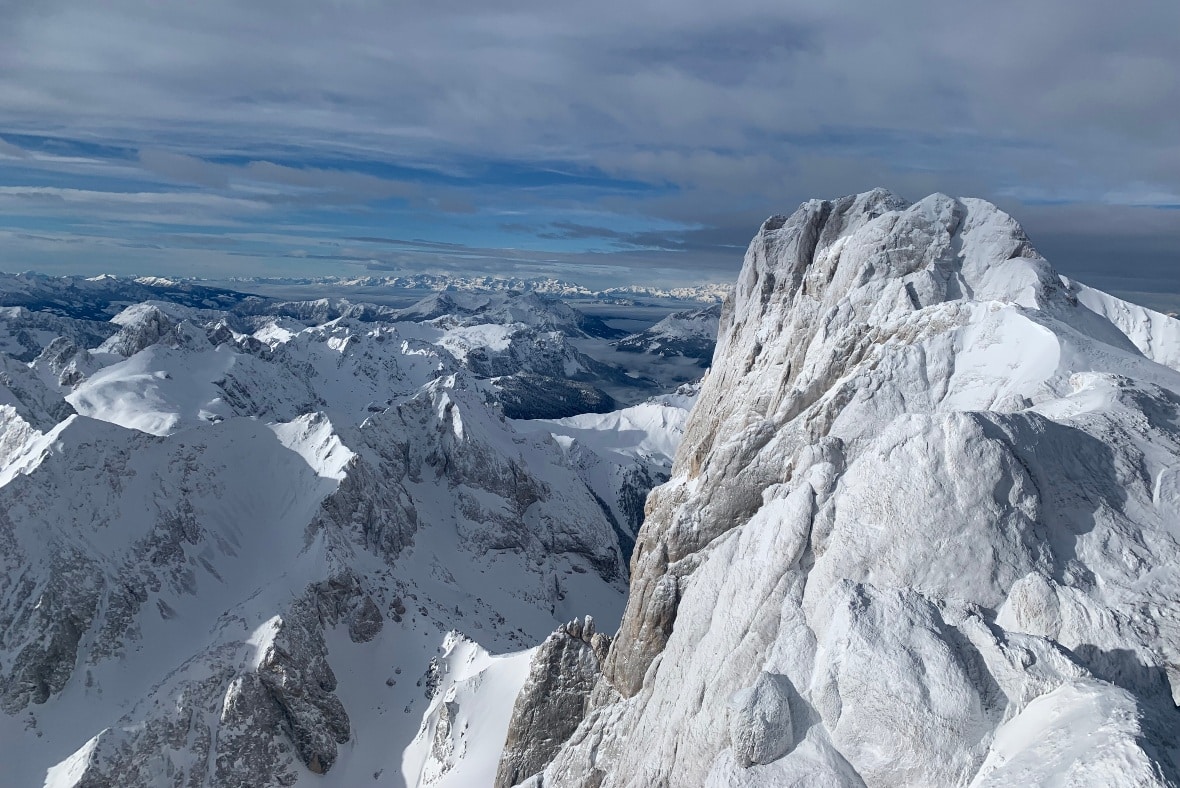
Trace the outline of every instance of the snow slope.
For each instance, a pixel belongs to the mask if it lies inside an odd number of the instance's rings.
[[[733,301],[724,311],[716,354],[678,448],[670,482],[653,491],[635,548],[627,609],[580,726],[529,786],[942,785],[1180,785],[1180,485],[1180,383],[1176,321],[1064,280],[1035,250],[1014,220],[987,202],[935,195],[912,205],[879,190],[835,201],[812,201],[764,224],[748,249]]]
[[[607,413],[587,413],[561,419],[516,422],[519,428],[535,425],[552,435],[561,447],[569,465],[577,469],[581,477],[608,515],[628,560],[638,530],[643,521],[645,500],[650,489],[668,480],[676,447],[683,436],[685,423],[697,393],[694,386],[684,386],[672,394],[658,396],[637,405]]]

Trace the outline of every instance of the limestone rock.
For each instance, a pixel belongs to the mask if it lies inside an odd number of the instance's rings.
[[[1180,783],[1180,768],[1166,743],[1180,724],[1174,700],[1180,681],[1180,555],[1174,525],[1180,517],[1180,370],[1173,349],[1180,323],[1070,281],[1054,272],[1013,219],[984,201],[934,195],[911,206],[883,189],[804,204],[794,215],[769,218],[750,244],[734,296],[722,310],[716,355],[684,434],[669,483],[652,490],[634,552],[628,607],[583,722],[529,785],[587,786],[968,785],[1051,782],[1067,774],[1091,784],[1162,786]]]
[[[496,788],[511,788],[544,768],[557,750],[570,736],[582,720],[590,700],[590,694],[601,673],[601,663],[610,649],[610,638],[595,631],[594,619],[588,615],[584,620],[572,620],[552,634],[539,648],[530,665],[529,677],[517,698],[495,781]]]
[[[790,698],[790,683],[783,677],[761,672],[753,685],[734,694],[730,701],[730,739],[737,762],[745,768],[755,764],[767,764],[784,756],[795,743]]]

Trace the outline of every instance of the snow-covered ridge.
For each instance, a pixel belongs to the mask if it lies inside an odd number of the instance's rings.
[[[722,306],[716,304],[705,308],[676,312],[666,317],[646,330],[625,337],[616,344],[617,349],[627,352],[644,352],[664,356],[681,356],[697,359],[706,366],[713,356]]]
[[[652,492],[633,556],[628,607],[577,730],[529,786],[768,785],[1177,785],[1180,781],[1175,734],[1180,721],[1180,403],[1176,321],[1077,285],[1057,275],[1012,218],[984,201],[935,195],[911,205],[882,189],[837,200],[816,200],[765,222],[748,249],[731,307],[723,313],[716,354],[680,443],[670,481]],[[531,763],[526,742],[517,741],[513,763]]]
[[[624,372],[586,357],[570,343],[595,327],[569,308],[533,294],[463,294],[453,313],[396,316],[393,310],[329,300],[279,303],[188,289],[172,280],[13,278],[31,303],[49,294],[52,301],[0,311],[0,340],[11,339],[0,359],[0,660],[0,748],[23,755],[8,765],[4,782],[16,785],[227,786],[418,784],[444,788],[492,782],[514,698],[529,668],[529,648],[587,606],[612,629],[621,611],[635,507],[666,470],[688,399],[679,394],[631,409],[679,408],[662,437],[656,419],[601,446],[593,429],[569,438],[557,427],[509,420],[508,386],[550,386],[534,398],[561,416],[585,411],[571,399]],[[630,381],[641,400],[651,382]],[[143,293],[152,298],[124,304],[125,296]]]
[[[108,319],[126,306],[144,301],[161,300],[196,308],[228,309],[251,297],[246,294],[194,281],[175,281],[153,277],[133,278],[104,275],[94,277],[64,276],[58,277],[29,272],[16,274],[0,272],[0,304],[9,307],[24,307],[30,310],[79,319],[102,321]]]

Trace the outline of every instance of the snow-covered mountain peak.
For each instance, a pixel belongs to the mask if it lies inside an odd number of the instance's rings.
[[[1015,220],[985,201],[934,195],[912,205],[877,189],[843,199],[808,201],[794,215],[768,219],[750,244],[733,298],[723,310],[716,354],[684,431],[670,481],[653,491],[634,547],[628,608],[584,710],[585,718],[561,750],[539,744],[550,764],[527,785],[953,785],[1077,783],[1164,786],[1180,779],[1170,732],[1180,727],[1180,485],[1180,373],[1176,366],[1179,322],[1063,279],[1037,254]],[[537,765],[527,745],[519,742],[511,763]]]
[[[623,338],[616,343],[616,349],[625,352],[649,353],[665,357],[681,356],[695,359],[704,367],[711,359],[714,351],[721,308],[721,304],[714,304],[704,308],[674,312],[647,329]]]
[[[976,199],[958,200],[938,193],[910,206],[885,190],[877,190],[837,200],[807,202],[792,216],[768,219],[751,244],[735,296],[736,312],[745,317],[753,309],[765,308],[772,293],[780,304],[800,297],[834,307],[844,301],[878,316],[884,311],[916,309],[945,301],[997,301],[1031,307],[1043,306],[1050,292],[1063,289],[1059,278],[1035,250],[1016,221],[990,203]]]

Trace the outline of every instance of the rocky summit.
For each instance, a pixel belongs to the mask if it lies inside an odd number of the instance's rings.
[[[514,712],[498,785],[630,788],[693,786],[840,786],[1177,785],[1180,770],[1180,322],[1070,281],[1053,270],[1013,219],[988,202],[934,195],[912,205],[882,189],[835,200],[815,200],[765,222],[748,248],[735,293],[722,312],[716,353],[676,454],[671,479],[651,493],[633,554],[627,610],[584,704],[566,703],[567,719],[581,721],[535,776],[515,780],[565,727],[535,725],[554,711],[536,686],[579,687],[594,664],[570,657],[569,635],[549,639]]]

